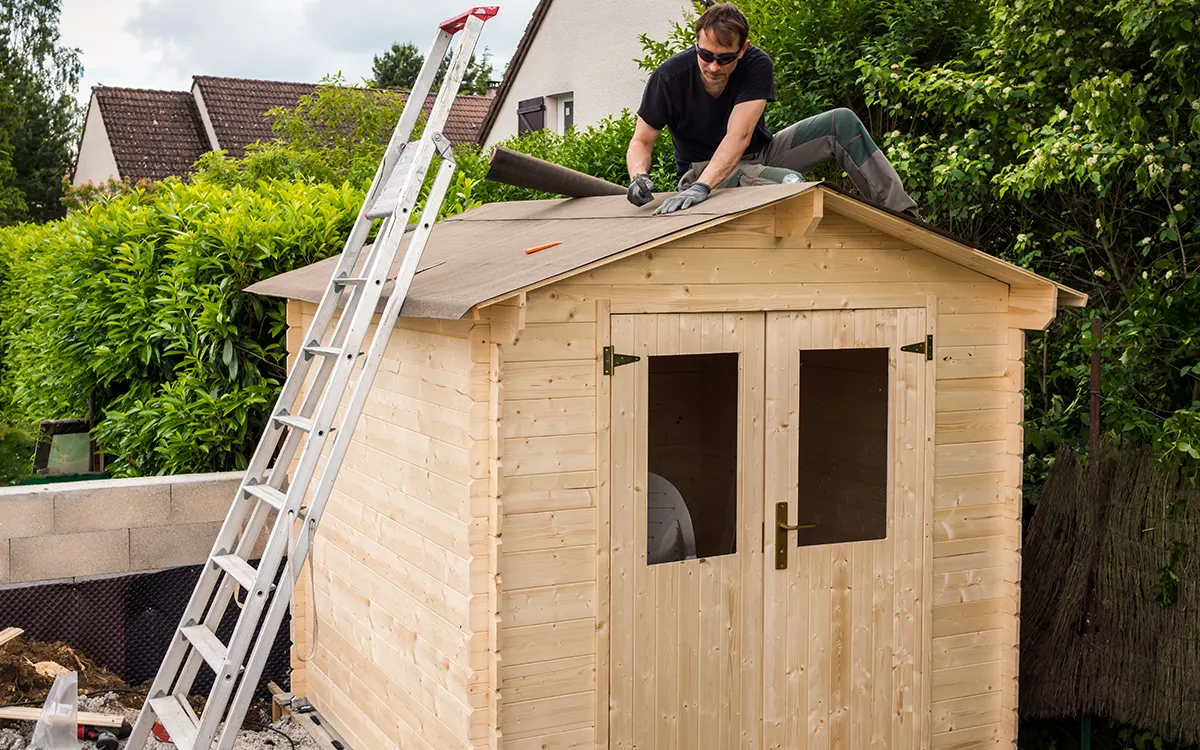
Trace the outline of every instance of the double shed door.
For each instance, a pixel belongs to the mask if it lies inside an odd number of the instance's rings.
[[[640,358],[615,369],[612,379],[610,652],[609,657],[609,739],[613,748],[913,748],[928,746],[928,546],[929,466],[926,399],[929,370],[924,356],[899,349],[926,336],[925,309],[900,309],[762,313],[644,314],[611,316],[614,352]]]

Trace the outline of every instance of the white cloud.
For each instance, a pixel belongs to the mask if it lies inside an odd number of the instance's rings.
[[[351,82],[370,77],[372,58],[396,42],[413,42],[424,52],[432,41],[438,24],[452,14],[443,3],[397,0],[208,0],[202,5],[189,0],[63,0],[62,17],[63,43],[81,48],[85,72],[79,99],[86,101],[93,85],[186,90],[193,75],[215,75],[295,81],[318,81],[325,75],[340,72]],[[498,75],[513,52],[537,0],[506,0],[497,16],[486,24],[476,52],[489,48]]]

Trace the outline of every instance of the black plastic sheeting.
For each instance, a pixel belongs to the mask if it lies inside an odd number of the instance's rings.
[[[47,642],[62,641],[135,687],[156,674],[203,566],[197,565],[157,572],[70,583],[59,583],[0,589],[0,627],[23,627],[25,638]],[[254,696],[264,700],[268,695],[267,682],[272,681],[288,690],[290,669],[290,615],[285,615]],[[231,602],[216,633],[227,644],[241,610]],[[214,675],[206,665],[200,669],[190,692],[206,697]]]

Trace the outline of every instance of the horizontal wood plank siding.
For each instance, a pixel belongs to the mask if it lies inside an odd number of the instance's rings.
[[[394,330],[315,538],[310,568],[298,585],[295,607],[300,617],[295,639],[293,691],[307,695],[327,719],[355,747],[472,748],[486,735],[487,636],[486,551],[481,563],[472,498],[473,407],[471,325],[451,322],[402,320]],[[289,306],[289,355],[294,355],[316,306],[293,302]],[[315,633],[309,618],[315,607]]]

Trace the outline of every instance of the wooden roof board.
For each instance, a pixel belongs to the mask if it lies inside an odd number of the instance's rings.
[[[925,224],[871,205],[819,182],[716,190],[710,198],[686,211],[664,216],[652,215],[658,201],[638,209],[619,196],[487,204],[436,224],[418,266],[427,269],[414,279],[401,313],[406,317],[461,319],[473,308],[486,306],[645,250],[669,240],[713,226],[814,189],[821,189],[827,208],[1013,287],[1047,290],[1058,305],[1082,305],[1087,296],[973,248]],[[245,291],[318,303],[337,262],[335,257],[252,284]],[[528,255],[526,249],[555,242],[556,246]]]

